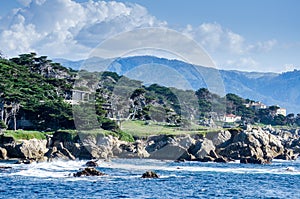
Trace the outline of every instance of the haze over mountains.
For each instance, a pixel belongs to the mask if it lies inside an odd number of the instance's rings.
[[[85,69],[91,71],[109,71],[116,72],[120,75],[124,75],[130,78],[142,81],[146,84],[158,83],[167,86],[175,87],[183,89],[191,89],[195,90],[204,87],[220,95],[228,93],[233,93],[245,98],[263,102],[267,105],[278,105],[287,109],[287,112],[300,113],[300,71],[296,70],[279,74],[275,73],[247,72],[229,70],[221,70],[200,66],[196,66],[182,61],[165,59],[152,56],[136,56],[114,59],[90,58],[86,60],[75,61],[71,61],[63,59],[57,59],[54,61],[61,63],[63,66],[78,70],[79,69]]]

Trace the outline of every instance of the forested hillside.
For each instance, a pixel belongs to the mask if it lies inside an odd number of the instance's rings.
[[[101,128],[119,133],[122,133],[117,123],[123,120],[136,120],[161,122],[171,125],[184,127],[193,124],[199,124],[206,125],[206,121],[210,119],[221,121],[226,114],[241,116],[241,123],[260,123],[276,125],[300,125],[300,115],[290,114],[286,116],[275,113],[279,107],[271,106],[264,109],[255,110],[244,105],[255,101],[242,98],[234,94],[227,94],[224,98],[214,94],[205,88],[200,88],[195,91],[191,90],[182,90],[175,88],[170,88],[157,84],[145,86],[142,81],[130,79],[114,72],[102,72],[76,71],[65,67],[48,59],[44,56],[39,57],[34,52],[10,59],[0,58],[0,109],[1,129],[12,129],[23,128],[39,130],[73,129],[77,128],[88,129]],[[74,99],[75,94],[88,94],[88,98]]]

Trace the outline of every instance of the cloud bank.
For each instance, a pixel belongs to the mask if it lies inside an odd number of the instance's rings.
[[[10,15],[0,20],[0,44],[3,52],[9,56],[14,56],[21,53],[26,53],[30,51],[35,51],[41,54],[47,54],[53,57],[61,57],[73,59],[82,58],[94,47],[105,39],[121,32],[128,31],[137,28],[158,26],[159,27],[166,26],[166,22],[159,21],[155,17],[150,15],[144,7],[136,4],[127,4],[111,1],[107,2],[103,1],[91,1],[84,3],[79,3],[69,0],[22,0],[24,8],[13,10]]]
[[[52,58],[65,58],[74,60],[83,59],[87,57],[92,49],[105,40],[118,34],[138,28],[151,27],[168,27],[167,22],[160,20],[148,13],[147,9],[137,4],[116,2],[114,1],[99,1],[91,0],[82,4],[71,0],[18,0],[24,7],[18,9],[12,10],[9,15],[0,19],[0,41],[1,51],[9,57],[33,51],[44,55],[48,55]],[[178,31],[193,39],[206,49],[219,66],[226,69],[234,67],[237,68],[251,68],[258,71],[261,67],[259,62],[253,58],[258,53],[265,53],[272,50],[277,44],[277,40],[259,41],[255,43],[248,43],[246,39],[241,35],[225,28],[217,23],[203,23],[197,27],[188,25]]]

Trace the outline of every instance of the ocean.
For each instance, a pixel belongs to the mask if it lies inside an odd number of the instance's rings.
[[[108,162],[98,161],[99,165],[98,170],[107,174],[106,176],[96,177],[73,177],[72,174],[85,167],[86,161],[60,161],[39,163],[35,163],[28,165],[19,165],[4,161],[0,162],[0,166],[10,166],[14,168],[10,169],[0,169],[0,198],[84,198],[198,198],[290,198],[300,199],[300,160],[292,161],[275,161],[271,164],[265,165],[230,163],[175,162],[171,161],[166,161],[142,159],[114,159]],[[157,179],[142,179],[141,176],[146,170],[153,170],[161,177]]]

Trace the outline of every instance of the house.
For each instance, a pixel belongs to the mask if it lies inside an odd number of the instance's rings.
[[[237,116],[233,114],[226,114],[225,116],[224,114],[223,122],[230,123],[238,122],[241,121],[241,116]]]
[[[276,110],[276,115],[281,115],[286,116],[286,109],[284,108],[280,108]]]
[[[252,103],[243,104],[248,108],[252,108],[254,110],[265,109],[268,107],[266,105],[261,102],[250,102]]]
[[[88,91],[76,90],[74,89],[70,92],[72,93],[71,98],[69,95],[65,100],[65,102],[69,103],[73,105],[79,104],[81,102],[88,101],[92,100],[93,96],[92,98],[92,93]]]

